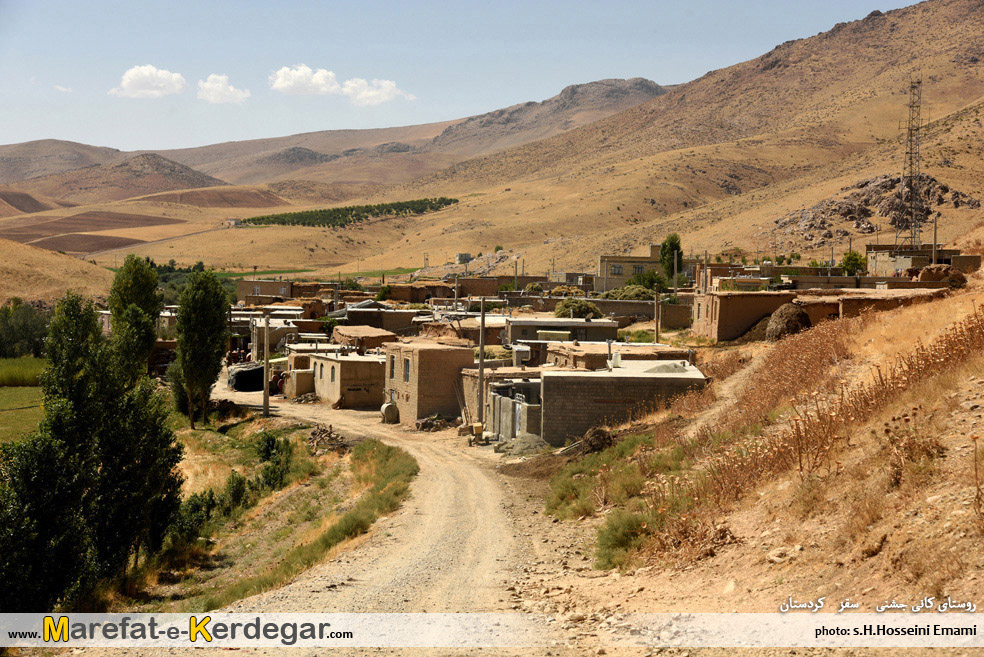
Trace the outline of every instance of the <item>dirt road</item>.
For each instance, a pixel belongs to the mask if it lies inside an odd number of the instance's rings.
[[[410,498],[393,517],[379,520],[366,541],[303,573],[286,586],[239,601],[223,611],[246,612],[516,612],[516,599],[507,590],[544,549],[530,532],[520,530],[510,513],[514,497],[494,471],[495,458],[487,451],[469,447],[452,430],[439,433],[408,433],[395,426],[379,424],[375,415],[355,411],[335,410],[320,404],[295,404],[271,399],[271,410],[275,415],[331,424],[344,435],[374,437],[405,449],[417,459],[421,471],[412,485]],[[234,393],[219,384],[213,396],[255,406],[260,399],[259,393]],[[566,638],[558,630],[556,640],[562,645]],[[542,630],[549,636],[555,632],[546,624]]]

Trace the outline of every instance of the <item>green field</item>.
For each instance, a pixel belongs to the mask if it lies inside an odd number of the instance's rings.
[[[233,272],[215,271],[216,278],[242,278],[248,276],[264,276],[303,273],[315,271],[311,269],[283,269],[281,270],[271,270],[240,272]]]
[[[39,384],[38,378],[45,365],[45,360],[41,358],[8,358],[0,359],[0,387],[17,386],[35,386]]]
[[[18,439],[36,429],[41,417],[41,389],[37,387],[0,387],[0,443]]]

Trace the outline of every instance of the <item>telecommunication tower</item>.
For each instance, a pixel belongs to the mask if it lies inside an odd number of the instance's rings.
[[[921,104],[922,86],[921,79],[910,80],[906,145],[902,176],[899,192],[899,201],[894,222],[896,231],[895,240],[895,253],[921,248],[920,224],[922,219],[921,214],[924,208],[920,186],[920,154]]]

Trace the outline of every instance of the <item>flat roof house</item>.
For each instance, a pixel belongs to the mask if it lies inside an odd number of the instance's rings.
[[[458,418],[463,398],[459,403],[461,370],[475,364],[474,352],[471,347],[452,345],[432,341],[389,342],[382,347],[386,361],[384,401],[393,401],[398,408],[400,421],[405,424],[436,414]]]
[[[337,408],[378,408],[383,402],[384,378],[384,357],[380,355],[366,355],[339,353],[332,354],[315,354],[310,356],[311,366],[313,370],[314,390],[319,398]]]
[[[384,329],[361,325],[356,326],[344,325],[336,325],[332,333],[332,340],[337,344],[354,348],[357,352],[362,353],[382,347],[386,343],[396,341],[397,337],[395,333]]]

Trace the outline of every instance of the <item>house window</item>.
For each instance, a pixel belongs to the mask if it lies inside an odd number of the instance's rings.
[[[285,286],[281,286],[280,289],[280,295],[282,296],[286,296],[287,294],[287,287]]]
[[[260,295],[260,286],[258,285],[254,285],[253,288],[253,294],[256,295]]]
[[[640,274],[644,273],[644,266],[642,265],[633,265],[633,274]]]
[[[320,364],[319,374],[319,378],[323,379],[324,375],[324,365],[322,364]]]
[[[395,375],[395,356],[391,355],[389,358],[389,379],[393,379]]]
[[[404,362],[403,380],[406,382],[410,382],[410,359],[406,358],[405,357]]]
[[[611,275],[616,276],[621,276],[623,272],[623,268],[621,264],[617,265],[611,265]]]
[[[331,382],[335,382],[335,366],[332,366],[330,372],[330,380]]]

